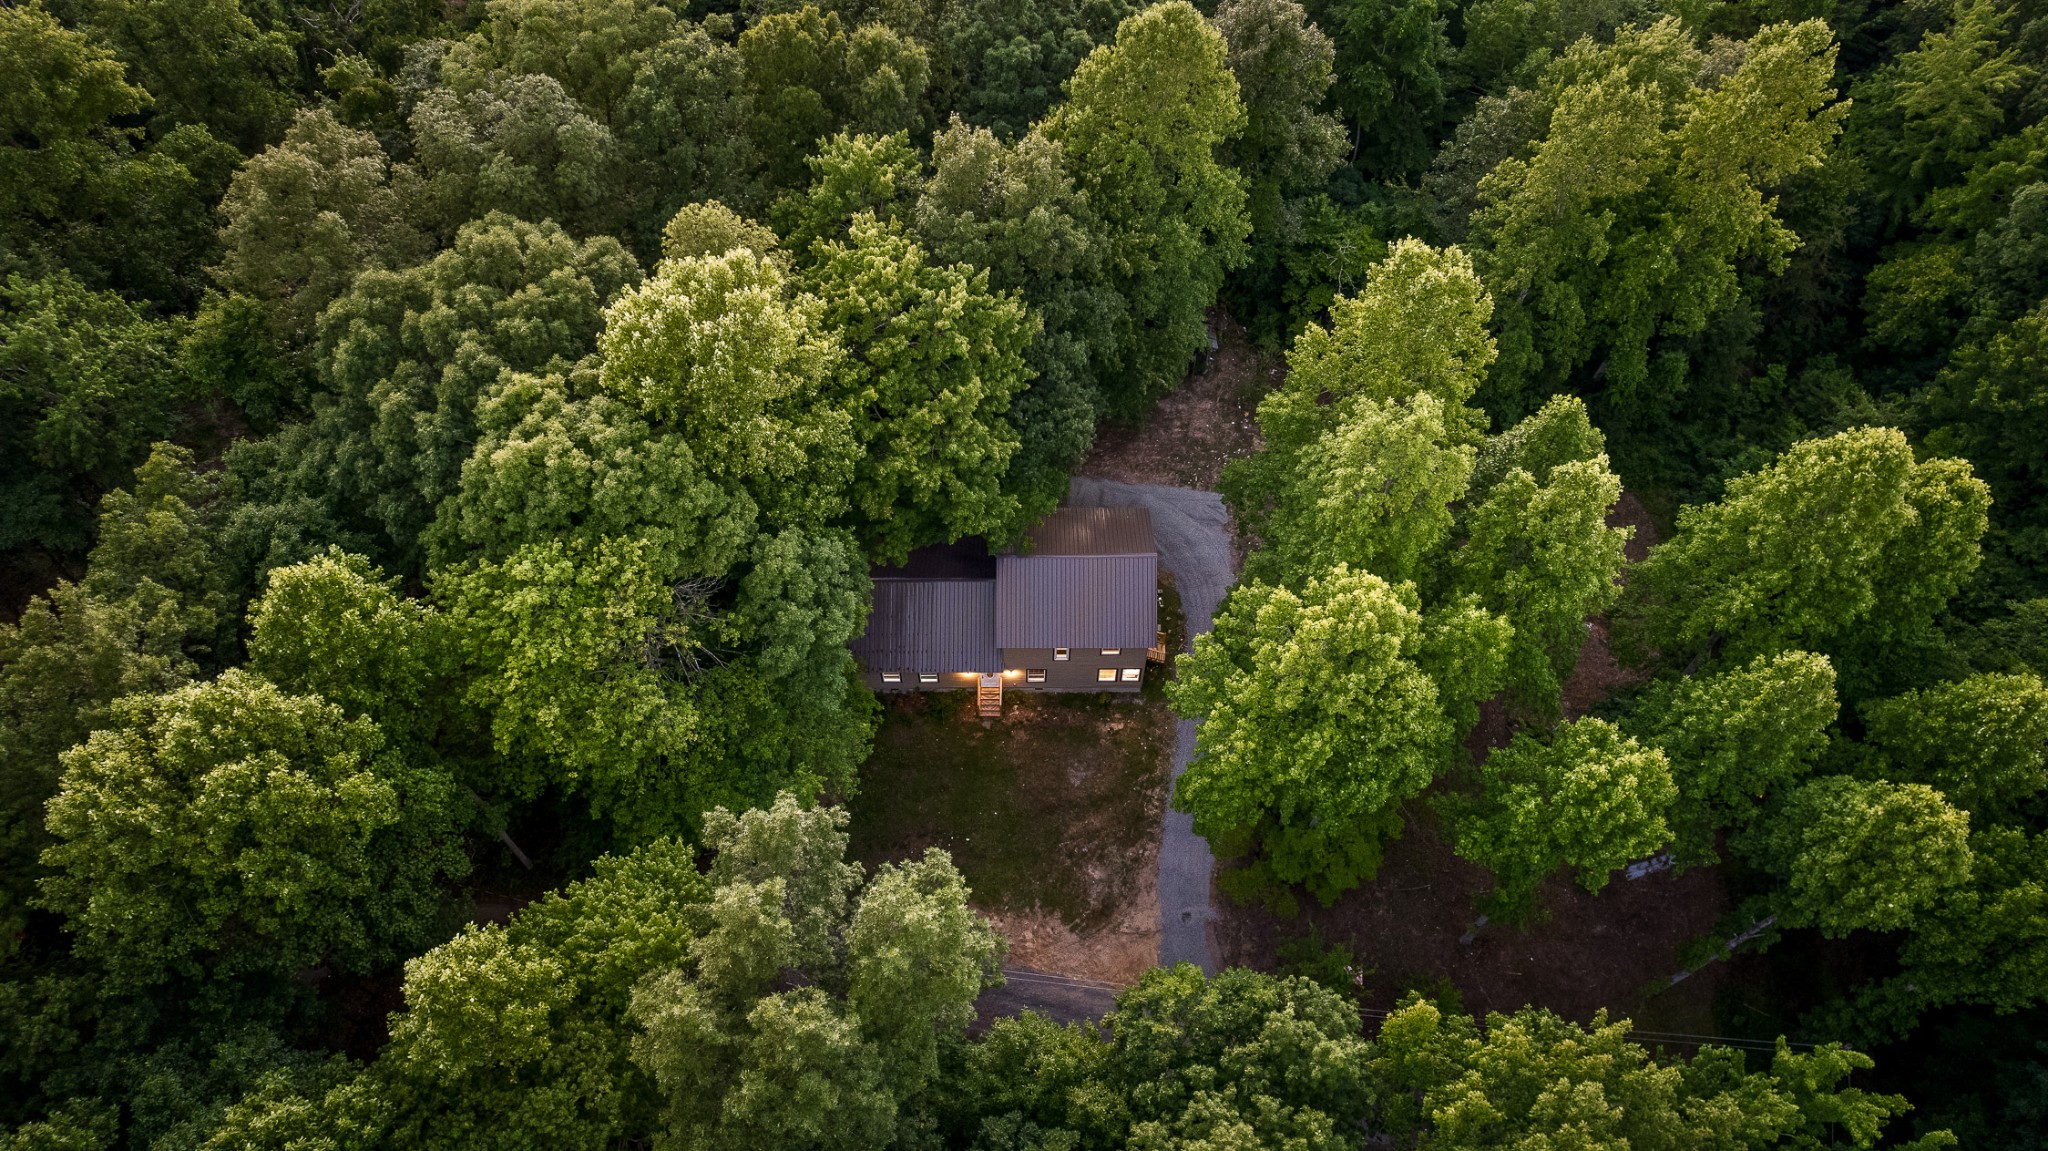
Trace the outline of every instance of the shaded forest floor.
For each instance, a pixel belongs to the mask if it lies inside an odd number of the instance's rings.
[[[1215,937],[1222,962],[1273,970],[1283,943],[1313,933],[1326,945],[1347,945],[1367,969],[1365,1005],[1385,1010],[1411,988],[1436,995],[1454,991],[1466,1010],[1480,1013],[1534,1004],[1582,1021],[1602,1008],[1631,1017],[1639,1028],[1708,1034],[1715,1030],[1714,996],[1727,967],[1716,964],[1673,988],[1667,984],[1687,943],[1712,932],[1729,903],[1717,869],[1657,873],[1632,882],[1617,875],[1599,895],[1590,895],[1561,876],[1545,886],[1540,899],[1547,916],[1523,929],[1493,924],[1472,932],[1491,882],[1486,870],[1456,857],[1438,820],[1425,801],[1406,808],[1406,830],[1388,849],[1379,874],[1326,909],[1306,900],[1300,916],[1284,919],[1256,906],[1220,905]],[[1595,618],[1564,694],[1566,713],[1575,717],[1640,681],[1640,674],[1617,663],[1608,649],[1607,620]],[[1467,745],[1475,763],[1513,736],[1513,723],[1498,699],[1483,706],[1481,722]],[[1655,526],[1641,501],[1624,494],[1608,522],[1635,527],[1628,555],[1639,560],[1656,538]]]

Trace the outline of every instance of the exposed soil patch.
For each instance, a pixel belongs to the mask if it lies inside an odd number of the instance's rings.
[[[851,801],[851,855],[872,866],[939,847],[949,852],[973,889],[973,902],[1011,938],[1010,964],[1058,974],[1125,983],[1155,964],[1158,952],[1157,851],[1173,735],[1173,717],[1154,689],[1140,695],[1008,695],[1002,719],[984,721],[974,714],[972,692],[888,696],[873,755],[862,770],[860,791]]]
[[[1632,1017],[1638,1026],[1696,1033],[1712,1031],[1711,995],[1726,966],[1716,964],[1667,992],[1668,976],[1682,967],[1678,953],[1690,940],[1711,931],[1727,903],[1717,876],[1710,870],[1656,874],[1634,882],[1617,877],[1598,896],[1590,895],[1561,877],[1546,885],[1541,898],[1550,918],[1523,930],[1494,924],[1479,929],[1469,944],[1459,942],[1478,919],[1477,902],[1491,887],[1486,870],[1456,857],[1432,813],[1415,803],[1402,838],[1389,846],[1380,874],[1327,909],[1306,900],[1300,917],[1283,920],[1257,907],[1221,907],[1214,929],[1220,957],[1225,964],[1274,969],[1278,944],[1314,929],[1325,943],[1348,944],[1367,968],[1365,1007],[1387,1009],[1409,988],[1435,992],[1447,981],[1470,1012],[1511,1011],[1530,1003],[1582,1022],[1602,1008]]]
[[[1407,830],[1388,849],[1379,875],[1326,909],[1307,901],[1299,918],[1282,920],[1257,907],[1219,906],[1214,938],[1223,963],[1273,969],[1280,943],[1315,931],[1325,944],[1347,944],[1373,973],[1366,979],[1366,1007],[1387,1008],[1409,989],[1456,990],[1469,1012],[1511,1011],[1530,1003],[1581,1021],[1603,1008],[1632,1017],[1638,1027],[1696,1033],[1714,1031],[1713,993],[1726,977],[1727,964],[1713,964],[1674,988],[1668,977],[1685,966],[1679,955],[1695,938],[1710,934],[1729,905],[1721,877],[1714,869],[1658,873],[1633,882],[1616,875],[1599,895],[1590,895],[1561,875],[1545,886],[1540,899],[1549,916],[1523,930],[1494,923],[1475,930],[1480,901],[1491,889],[1487,871],[1456,856],[1433,812],[1420,802],[1409,805]],[[1576,670],[1564,688],[1564,712],[1576,717],[1644,676],[1618,663],[1609,650],[1607,619],[1594,618]],[[1466,748],[1477,762],[1510,739],[1515,725],[1502,699],[1485,703]],[[1637,496],[1626,492],[1608,517],[1609,524],[1636,528],[1626,554],[1639,562],[1657,538],[1651,517]]]
[[[1604,617],[1596,617],[1588,622],[1588,637],[1573,673],[1563,685],[1562,703],[1565,716],[1576,718],[1619,691],[1638,685],[1648,677],[1641,671],[1621,665],[1613,656],[1609,642],[1609,621]],[[1633,493],[1625,491],[1607,516],[1607,523],[1614,527],[1630,526],[1635,530],[1624,549],[1629,562],[1641,562],[1657,540],[1656,526],[1644,503]]]
[[[1261,353],[1252,345],[1243,329],[1218,309],[1210,313],[1221,344],[1209,369],[1188,376],[1176,390],[1161,398],[1136,426],[1104,425],[1078,474],[1120,482],[1146,483],[1213,491],[1227,461],[1253,454],[1261,444],[1253,413],[1259,400],[1282,381],[1284,370],[1278,356]]]

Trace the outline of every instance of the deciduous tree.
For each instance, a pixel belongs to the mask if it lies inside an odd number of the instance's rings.
[[[1767,816],[1737,840],[1735,847],[1759,866],[1782,877],[1785,886],[1772,895],[1772,907],[1784,927],[1813,926],[1832,939],[1857,929],[1885,931],[1911,927],[1918,914],[1970,878],[1970,814],[1950,806],[1940,792],[1921,784],[1826,775],[1792,790]]]
[[[900,563],[915,547],[977,535],[1002,537],[1017,531],[1017,502],[1002,491],[1002,482],[1019,441],[1003,415],[1028,376],[1024,355],[1036,323],[1016,297],[989,291],[986,274],[962,265],[938,265],[902,231],[865,214],[857,218],[846,241],[824,244],[806,278],[825,306],[820,320],[846,353],[836,366],[830,402],[849,414],[858,451],[848,496],[857,531],[879,559]]]
[[[1217,842],[1221,854],[1238,855],[1282,829],[1310,829],[1322,840],[1365,839],[1369,850],[1338,852],[1322,841],[1280,855],[1267,843],[1272,877],[1284,883],[1305,883],[1326,902],[1376,870],[1378,838],[1399,802],[1419,793],[1450,763],[1455,732],[1436,684],[1416,661],[1425,640],[1423,621],[1413,590],[1341,566],[1295,591],[1254,582],[1234,589],[1217,614],[1214,629],[1198,637],[1168,692],[1179,714],[1201,718],[1194,759],[1174,791],[1175,807],[1194,815],[1196,831]]]
[[[1982,818],[1998,817],[2048,784],[2048,690],[2037,675],[1991,674],[1977,675],[1861,706],[1868,741],[1882,751],[1895,778],[1918,780],[1940,789],[1953,803]]]
[[[1647,688],[1625,725],[1631,733],[1668,754],[1679,797],[1672,818],[1678,850],[1687,862],[1712,860],[1715,830],[1746,827],[1758,813],[1758,803],[1794,784],[1819,758],[1838,711],[1833,666],[1826,657],[1808,652],[1788,651],[1755,657],[1748,665],[1713,674],[1659,681]]]
[[[448,777],[390,753],[373,721],[347,719],[340,709],[315,697],[290,695],[254,676],[232,668],[215,681],[116,702],[112,724],[65,754],[62,788],[49,805],[47,904],[64,915],[79,944],[123,984],[147,986],[174,976],[224,978],[247,974],[286,975],[302,967],[331,962],[355,971],[388,960],[424,935],[440,902],[439,881],[468,869],[452,833],[460,812]]]
[[[1584,889],[1598,893],[1617,869],[1660,848],[1670,836],[1665,814],[1678,795],[1663,751],[1642,745],[1603,720],[1588,718],[1561,725],[1545,745],[1524,732],[1490,753],[1482,766],[1484,793],[1476,802],[1454,807],[1457,853],[1495,872],[1495,904],[1512,917],[1531,911],[1538,885],[1551,873],[1568,866]]]
[[[1800,240],[1778,217],[1769,189],[1820,164],[1848,108],[1833,101],[1834,43],[1822,21],[1766,26],[1749,41],[1741,66],[1710,89],[1702,84],[1705,59],[1678,18],[1668,17],[1648,28],[1619,30],[1611,48],[1583,39],[1549,68],[1544,84],[1552,108],[1547,131],[1527,156],[1505,157],[1478,186],[1482,205],[1472,221],[1483,275],[1502,307],[1503,356],[1495,386],[1512,407],[1527,402],[1530,383],[1557,387],[1589,364],[1621,404],[1652,381],[1652,344],[1660,335],[1695,335],[1738,294],[1737,260],[1752,257],[1779,272]]]
[[[1846,639],[1851,628],[1866,642],[1908,634],[1931,618],[1974,570],[1989,501],[1985,487],[1960,460],[1916,460],[1904,436],[1892,428],[1863,428],[1795,445],[1771,465],[1731,480],[1721,502],[1682,509],[1677,532],[1631,574],[1628,592],[1631,633],[1664,651],[1668,658],[1716,653],[1733,660],[1803,645],[1823,647]]]
[[[1220,162],[1217,148],[1243,131],[1244,113],[1222,35],[1185,0],[1168,0],[1124,21],[1113,44],[1099,47],[1082,62],[1069,85],[1069,97],[1044,125],[1045,135],[1064,146],[1073,179],[1104,222],[1111,246],[1111,282],[1128,306],[1119,321],[1117,357],[1101,376],[1117,385],[1105,394],[1111,409],[1129,416],[1177,382],[1204,337],[1204,311],[1214,300],[1227,270],[1243,262],[1248,225],[1243,178]]]

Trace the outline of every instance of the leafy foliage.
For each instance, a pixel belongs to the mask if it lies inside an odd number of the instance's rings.
[[[450,833],[460,814],[448,777],[389,752],[379,728],[315,697],[292,696],[251,674],[233,668],[216,680],[153,696],[129,696],[113,704],[113,723],[63,755],[62,787],[49,806],[47,902],[67,918],[82,950],[101,959],[119,981],[146,985],[173,976],[225,978],[254,973],[282,975],[327,961],[358,971],[417,941],[439,904],[438,879],[467,869]]]
[[[1663,846],[1669,834],[1664,812],[1678,796],[1665,755],[1655,747],[1646,748],[1604,721],[1588,718],[1560,726],[1546,746],[1521,733],[1507,746],[1493,751],[1482,766],[1486,791],[1474,808],[1455,817],[1458,854],[1488,867],[1496,874],[1496,902],[1512,914],[1527,914],[1540,881],[1560,867],[1572,867],[1582,888],[1598,893],[1616,869]]]

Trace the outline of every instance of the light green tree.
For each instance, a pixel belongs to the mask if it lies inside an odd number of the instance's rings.
[[[1733,845],[1756,865],[1781,877],[1785,885],[1772,895],[1771,905],[1783,927],[1813,926],[1832,939],[1858,929],[1886,931],[1911,927],[1918,914],[1970,878],[1970,813],[1951,807],[1939,792],[1922,784],[1828,776],[1809,781],[1792,792]]]
[[[902,231],[865,214],[857,218],[846,241],[823,244],[806,280],[825,304],[821,321],[846,353],[835,369],[830,401],[849,415],[859,449],[848,497],[857,530],[880,560],[901,562],[913,548],[972,535],[1003,537],[1016,530],[1017,502],[1002,491],[1002,481],[1019,441],[1002,416],[1028,376],[1024,355],[1036,323],[1016,297],[989,291],[986,274],[962,265],[939,266]]]
[[[626,536],[654,539],[681,558],[680,572],[693,576],[720,574],[737,563],[758,529],[758,509],[745,491],[722,484],[700,462],[683,436],[659,430],[628,404],[602,393],[578,397],[569,377],[503,372],[479,400],[476,418],[477,443],[463,464],[458,492],[442,504],[425,540],[430,561],[446,567],[472,555],[500,561],[522,546],[576,538],[587,541]]]
[[[1397,1146],[1456,1148],[1554,1144],[1562,1135],[1587,1148],[1712,1145],[1809,1149],[1876,1146],[1889,1121],[1909,1109],[1906,1099],[1849,1086],[1852,1074],[1875,1066],[1869,1056],[1832,1043],[1797,1054],[1781,1039],[1767,1070],[1748,1071],[1742,1051],[1704,1046],[1688,1061],[1659,1062],[1646,1048],[1629,1041],[1630,1024],[1599,1011],[1587,1026],[1536,1008],[1487,1016],[1484,1025],[1413,996],[1385,1020],[1371,1048],[1367,1072],[1376,1104],[1366,1119],[1373,1129],[1388,1133]],[[1956,1146],[1953,1136],[1938,1131],[1904,1145],[1918,1151]]]
[[[1348,403],[1340,423],[1296,451],[1257,528],[1263,547],[1246,558],[1245,576],[1294,586],[1341,563],[1395,582],[1419,579],[1439,561],[1453,524],[1452,505],[1463,496],[1475,451],[1452,437],[1441,400],[1420,392],[1404,403],[1357,398]]]
[[[1714,860],[1714,834],[1718,829],[1747,827],[1759,811],[1759,803],[1795,783],[1819,759],[1838,711],[1833,666],[1825,656],[1798,650],[1758,656],[1746,665],[1718,673],[1659,681],[1647,688],[1623,726],[1628,732],[1668,754],[1679,797],[1672,814],[1676,848],[1686,863]]]
[[[674,431],[715,480],[746,492],[774,522],[818,522],[843,510],[855,451],[850,414],[822,401],[843,352],[822,323],[823,304],[813,296],[792,293],[781,265],[772,255],[741,250],[720,255],[666,260],[648,282],[624,294],[607,312],[599,346],[603,359],[599,385],[660,428]]]
[[[454,703],[456,642],[445,619],[432,606],[400,596],[396,584],[362,557],[335,550],[303,563],[270,571],[263,595],[250,607],[247,669],[294,695],[316,696],[341,708],[351,718],[366,717],[408,754],[420,755],[432,744]]]
[[[1116,384],[1104,394],[1111,409],[1130,415],[1176,383],[1204,337],[1204,310],[1214,301],[1226,271],[1242,263],[1249,228],[1243,179],[1219,161],[1218,147],[1242,132],[1245,115],[1222,35],[1186,0],[1168,0],[1124,21],[1113,44],[1095,48],[1069,81],[1068,98],[1042,127],[1047,137],[1063,145],[1074,181],[1103,221],[1111,243],[1110,282],[1127,304],[1118,321],[1118,356],[1100,377]]]
[[[1515,632],[1507,658],[1507,687],[1522,708],[1541,716],[1556,715],[1564,682],[1570,677],[1586,639],[1585,621],[1611,606],[1619,594],[1625,546],[1633,529],[1608,526],[1607,515],[1621,495],[1621,483],[1602,454],[1555,465],[1541,480],[1519,466],[1509,471],[1479,499],[1469,497],[1462,524],[1465,539],[1450,560],[1453,584],[1508,620]]]
[[[1547,131],[1526,157],[1509,155],[1481,183],[1473,229],[1482,275],[1502,306],[1503,355],[1494,386],[1522,403],[1530,383],[1556,387],[1590,364],[1620,400],[1651,382],[1652,344],[1658,337],[1694,335],[1737,297],[1739,260],[1754,259],[1780,273],[1800,240],[1778,217],[1770,188],[1821,163],[1848,107],[1833,101],[1833,35],[1823,21],[1767,25],[1748,42],[1739,68],[1709,88],[1705,81],[1706,59],[1676,16],[1647,27],[1618,30],[1610,47],[1583,39],[1547,70],[1543,85],[1552,109]]]
[[[101,600],[77,584],[61,581],[46,593],[30,598],[16,621],[0,628],[0,797],[0,938],[0,957],[10,952],[22,937],[40,873],[39,857],[47,842],[43,820],[44,804],[58,789],[61,753],[112,721],[111,703],[122,696],[169,691],[186,681],[196,669],[181,651],[182,630],[172,613],[149,614],[136,599]]]
[[[1903,434],[1890,428],[1862,428],[1794,445],[1771,465],[1731,480],[1720,503],[1682,508],[1676,533],[1630,573],[1623,635],[1659,648],[1668,659],[1715,654],[1740,662],[1769,651],[1841,642],[1854,627],[1860,643],[1899,637],[1925,625],[1974,571],[1989,504],[1989,492],[1962,461],[1935,459],[1917,462]]]
[[[457,937],[406,963],[403,1010],[391,1014],[391,1038],[370,1067],[345,1075],[324,1091],[287,1081],[270,1083],[227,1109],[207,1151],[252,1146],[356,1147],[399,1144],[434,1151],[454,1151],[487,1142],[509,1147],[599,1151],[625,1137],[644,1137],[658,1122],[656,1085],[633,1063],[627,1010],[635,981],[681,960],[704,924],[710,886],[696,867],[694,846],[665,838],[626,854],[595,859],[592,876],[540,897],[500,923],[466,927]]]
[[[1545,745],[1525,732],[1490,753],[1482,766],[1484,793],[1475,801],[1453,805],[1456,851],[1463,857],[1488,867],[1495,875],[1494,904],[1511,917],[1522,917],[1534,910],[1537,888],[1547,876],[1565,867],[1573,870],[1578,883],[1590,893],[1603,889],[1613,871],[1662,847],[1670,836],[1665,814],[1678,795],[1664,752],[1644,746],[1601,719],[1585,718],[1559,726]]]
[[[449,778],[390,752],[373,721],[347,719],[339,708],[315,697],[293,696],[242,670],[229,670],[218,679],[154,696],[129,696],[113,705],[113,722],[64,755],[62,789],[49,803],[46,902],[66,919],[79,945],[122,984],[147,986],[175,976],[225,978],[248,974],[287,975],[301,967],[329,963],[360,972],[419,942],[440,907],[440,880],[465,873],[468,866],[452,834],[460,815]]]
[[[2012,806],[2048,786],[2048,690],[2037,675],[1991,673],[1978,675],[1862,705],[1867,740],[1884,754],[1892,777],[1926,782],[1942,791],[1952,802],[1981,817],[2004,817]]]
[[[1033,1013],[999,1021],[965,1055],[964,1082],[978,1106],[980,1147],[1284,1147],[1326,1151],[1351,1146],[1374,1087],[1365,1072],[1371,1049],[1360,1035],[1356,1007],[1346,994],[1300,977],[1277,977],[1237,967],[1207,979],[1191,963],[1150,970],[1122,994],[1101,1028],[1058,1024]]]
[[[2048,994],[2042,973],[2048,969],[2048,836],[2030,835],[2018,828],[1993,826],[1974,831],[1970,838],[1972,862],[1969,884],[1953,889],[1915,917],[1913,929],[1898,952],[1902,971],[1856,996],[1850,1024],[1875,1037],[1904,1036],[1925,1012],[1958,1003],[1988,1005],[2002,1015],[2035,1006]]]
[[[666,1147],[859,1148],[887,1142],[902,1104],[936,1080],[941,1038],[963,1034],[980,991],[997,977],[1002,941],[967,905],[967,887],[942,851],[915,861],[883,865],[863,888],[861,867],[844,862],[846,814],[833,809],[802,810],[786,792],[772,808],[736,817],[721,808],[705,816],[705,844],[715,851],[706,927],[673,969],[647,973],[634,990],[630,1017],[646,1032],[634,1042],[634,1059],[656,1079],[666,1103]],[[802,972],[804,986],[778,991],[778,976],[785,971]]]
[[[190,449],[161,441],[137,470],[131,486],[108,493],[101,501],[98,539],[88,557],[84,586],[95,597],[108,602],[133,601],[158,635],[178,634],[185,654],[216,667],[231,660],[239,603],[223,535],[235,501],[218,472],[198,468]]]
[[[761,255],[771,255],[779,249],[780,241],[773,230],[739,214],[718,200],[690,203],[677,210],[662,229],[661,254],[665,259],[686,259],[709,256],[722,256],[742,247]]]
[[[1363,292],[1333,301],[1329,328],[1310,322],[1289,353],[1286,383],[1259,403],[1258,418],[1266,443],[1263,451],[1243,461],[1234,461],[1224,472],[1222,487],[1247,532],[1263,534],[1268,510],[1279,494],[1300,481],[1300,453],[1346,419],[1360,402],[1407,402],[1419,392],[1436,400],[1448,446],[1477,443],[1486,423],[1484,413],[1468,406],[1496,352],[1487,325],[1494,305],[1462,252],[1407,240],[1396,243],[1370,273]]]
[[[1007,145],[992,132],[956,122],[933,137],[931,169],[911,215],[911,230],[935,259],[986,268],[991,289],[1018,293],[1041,322],[1025,355],[1033,376],[1005,414],[1020,439],[1003,487],[1020,501],[1020,519],[1031,523],[1053,509],[1066,493],[1068,476],[1092,443],[1100,395],[1093,367],[1112,356],[1123,300],[1108,283],[1109,238],[1067,170],[1064,148],[1037,131]]]
[[[1216,843],[1221,855],[1243,855],[1259,843],[1265,871],[1282,883],[1304,883],[1326,902],[1376,870],[1379,838],[1399,827],[1398,803],[1422,792],[1450,763],[1456,734],[1437,684],[1418,662],[1428,639],[1413,589],[1340,566],[1297,591],[1256,583],[1235,587],[1217,614],[1213,631],[1197,637],[1168,692],[1178,713],[1201,719],[1194,759],[1175,789],[1174,806],[1194,816],[1196,830]]]

